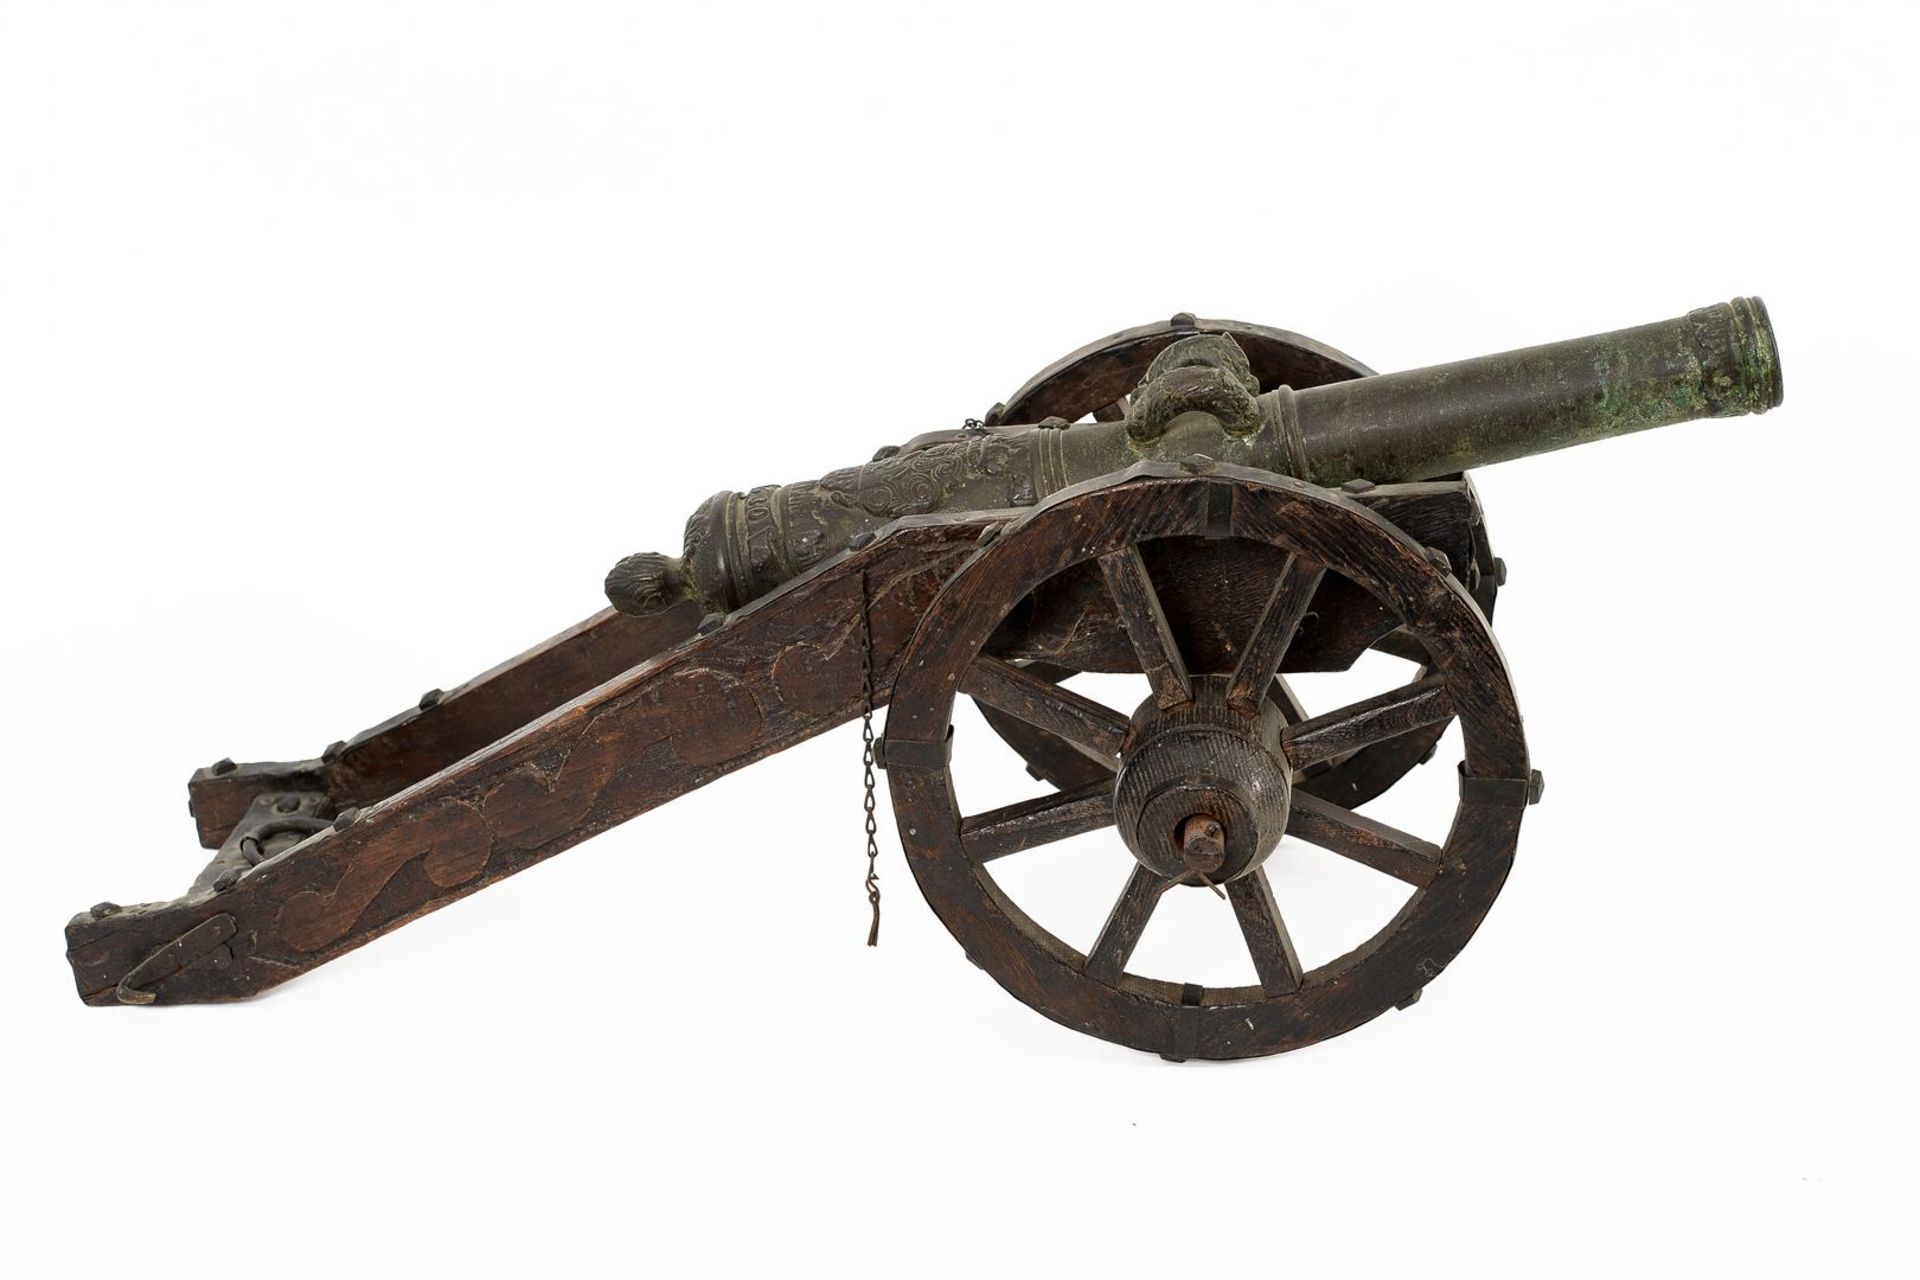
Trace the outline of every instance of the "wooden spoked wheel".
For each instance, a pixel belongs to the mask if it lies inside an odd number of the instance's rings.
[[[944,585],[900,660],[884,746],[895,813],[909,862],[928,902],[972,958],[1020,1000],[1073,1029],[1172,1058],[1238,1058],[1282,1052],[1339,1034],[1411,999],[1452,960],[1481,922],[1507,876],[1528,791],[1527,754],[1508,674],[1484,619],[1463,588],[1393,526],[1337,493],[1268,473],[1218,465],[1198,474],[1146,463],[1116,480],[1064,491],[1005,528]],[[1323,573],[1345,575],[1393,611],[1431,660],[1420,679],[1379,696],[1290,725],[1264,696]],[[1096,560],[1146,675],[1143,703],[1123,710],[1102,705],[984,652],[997,629],[1035,588],[1056,574]],[[1174,638],[1189,620],[1168,617],[1138,549],[1141,544],[1168,537],[1262,540],[1289,553],[1259,621],[1227,671],[1192,669]],[[1313,763],[1455,718],[1462,727],[1461,797],[1444,843],[1435,845],[1293,787]],[[1304,973],[1262,864],[1284,831],[1413,885],[1413,895],[1376,934],[1335,960]],[[962,813],[949,760],[954,699],[961,693],[1065,739],[1112,767],[1088,785],[983,813]],[[1038,925],[995,882],[992,863],[1073,835],[1115,827],[1136,861],[1096,939],[1081,952]],[[1208,880],[1224,886],[1259,985],[1216,988],[1128,971],[1133,949],[1166,891]]]
[[[986,424],[1033,422],[1056,416],[1071,422],[1116,420],[1125,415],[1128,399],[1156,355],[1172,342],[1196,334],[1228,335],[1241,347],[1260,386],[1267,390],[1284,384],[1298,390],[1372,375],[1373,370],[1341,351],[1291,331],[1234,320],[1200,319],[1184,314],[1173,319],[1123,330],[1085,345],[1041,370],[987,415]],[[1359,806],[1379,797],[1430,755],[1448,725],[1444,722],[1325,761],[1300,780],[1301,789],[1344,806]],[[1095,781],[1099,767],[1063,739],[982,704],[981,709],[990,726],[1022,756],[1031,775],[1066,792]],[[1460,566],[1478,606],[1491,619],[1500,578],[1483,522],[1473,529],[1474,566]],[[1377,648],[1422,665],[1424,657],[1408,636],[1396,634]],[[1303,719],[1308,711],[1284,677],[1277,677],[1274,701]],[[1055,683],[1073,676],[1072,669],[1038,663],[1028,669]]]
[[[1184,314],[1167,321],[1127,329],[1089,343],[1041,370],[986,416],[986,425],[1033,423],[1055,415],[1073,423],[1089,416],[1097,420],[1117,420],[1124,415],[1129,395],[1138,385],[1155,355],[1176,340],[1198,334],[1222,334],[1232,337],[1248,358],[1250,368],[1264,391],[1284,384],[1298,390],[1372,375],[1373,370],[1339,351],[1295,332],[1237,321],[1200,319]]]

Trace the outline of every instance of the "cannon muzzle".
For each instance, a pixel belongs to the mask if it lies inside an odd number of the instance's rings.
[[[1764,412],[1782,402],[1781,366],[1766,310],[1758,298],[1740,298],[1659,323],[1415,370],[1261,393],[1244,350],[1226,333],[1197,333],[1170,341],[1153,359],[1120,420],[968,429],[924,436],[814,481],[716,494],[689,521],[681,557],[647,553],[625,558],[606,578],[608,598],[624,613],[654,614],[690,599],[712,612],[732,612],[901,516],[1026,507],[1067,486],[1118,472],[1144,459],[1174,460],[1196,454],[1331,485],[1362,478],[1378,484],[1422,481],[1543,452],[1692,419]]]

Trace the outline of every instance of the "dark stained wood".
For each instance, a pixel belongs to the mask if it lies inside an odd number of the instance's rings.
[[[1103,759],[1118,756],[1127,727],[1127,717],[1090,699],[1031,674],[1005,661],[982,655],[972,664],[961,685],[961,691],[980,701],[1045,730]]]
[[[1286,833],[1361,863],[1417,887],[1427,887],[1442,870],[1444,854],[1441,848],[1369,817],[1328,802],[1316,796],[1295,791],[1289,812]]]
[[[971,551],[986,520],[960,517],[906,527],[846,559],[842,572],[814,576],[737,613],[721,628],[638,665],[388,800],[369,805],[278,858],[263,861],[222,892],[77,916],[67,926],[69,957],[81,997],[92,1005],[117,1003],[116,987],[149,958],[219,913],[234,918],[233,934],[144,989],[160,1004],[236,999],[261,992],[690,790],[859,716],[862,583],[867,587],[877,702],[885,704],[903,647],[948,575]]]
[[[1249,987],[1213,988],[1130,969],[1133,948],[1167,880],[1142,866],[1087,955],[1032,921],[963,847],[951,769],[894,770],[888,776],[903,845],[925,897],[970,956],[1016,996],[1067,1027],[1143,1050],[1181,1057],[1237,1058],[1283,1051],[1341,1033],[1405,1002],[1445,966],[1473,934],[1505,880],[1525,802],[1527,756],[1510,684],[1479,607],[1423,551],[1349,498],[1221,464],[1194,474],[1145,463],[1120,479],[1063,493],[1013,522],[942,590],[900,666],[889,716],[916,741],[939,741],[949,724],[956,692],[1004,624],[1052,577],[1123,548],[1201,537],[1227,509],[1234,538],[1262,541],[1326,567],[1351,583],[1365,582],[1385,612],[1403,620],[1433,660],[1431,680],[1293,727],[1302,756],[1334,760],[1346,752],[1415,738],[1433,718],[1459,713],[1468,777],[1506,781],[1462,790],[1440,859],[1446,870],[1415,891],[1378,933],[1348,953],[1295,978],[1282,937],[1285,922],[1251,883],[1240,889],[1242,932],[1262,982]],[[1355,823],[1343,840],[1386,863],[1387,828]],[[1165,576],[1153,570],[1174,636],[1198,619],[1171,601]],[[1265,722],[1276,740],[1290,732],[1277,714]],[[1276,574],[1260,583],[1260,600],[1271,596]],[[1196,570],[1210,579],[1218,571],[1196,558]],[[1335,815],[1308,796],[1309,813]],[[1406,855],[1423,852],[1408,836]],[[1296,782],[1295,799],[1313,779]]]
[[[1303,974],[1301,962],[1273,895],[1270,882],[1263,868],[1256,868],[1251,873],[1227,884],[1227,892],[1250,953],[1263,991],[1269,996],[1287,995],[1299,990]]]
[[[1111,984],[1119,979],[1140,939],[1159,899],[1172,883],[1142,865],[1136,865],[1086,958],[1084,968],[1086,976],[1100,982]]]
[[[1302,768],[1452,718],[1454,708],[1447,680],[1432,676],[1288,727],[1282,737],[1282,746],[1294,768]]]
[[[218,849],[260,795],[271,792],[326,792],[328,785],[327,764],[318,758],[302,761],[274,762],[222,763],[197,770],[189,780],[189,812],[194,820],[197,838],[202,847]]]
[[[1446,552],[1451,564],[1463,574],[1475,560],[1472,539],[1482,520],[1478,500],[1471,485],[1462,479],[1399,484],[1383,484],[1345,497],[1388,521],[1415,543]]]
[[[1072,791],[1058,792],[967,817],[961,822],[961,838],[968,855],[978,861],[987,861],[1114,825],[1113,782],[1110,776]]]
[[[1267,696],[1302,619],[1324,575],[1324,568],[1295,555],[1289,555],[1233,672],[1228,692],[1228,703],[1244,714],[1253,714]]]
[[[699,609],[689,603],[649,617],[632,617],[606,609],[476,677],[345,741],[338,752],[305,761],[253,763],[202,768],[189,781],[189,803],[203,847],[218,848],[258,795],[272,791],[325,791],[336,807],[365,807],[399,792],[624,671],[691,637],[701,617]]]
[[[1296,724],[1310,718],[1308,713],[1289,682],[1283,677],[1275,680],[1269,692],[1269,698],[1280,710],[1286,724]]]
[[[1398,628],[1380,639],[1373,646],[1374,650],[1389,656],[1412,662],[1424,667],[1429,663],[1429,656],[1418,638],[1403,628]]]
[[[1226,544],[1204,537],[1159,539],[1138,548],[1190,673],[1229,674],[1270,595],[1273,581],[1290,551],[1285,546],[1243,541]],[[1037,588],[1029,606],[1010,617],[987,651],[1008,660],[1038,660],[1085,671],[1137,671],[1138,661],[1102,575],[1094,564],[1076,566]],[[1400,624],[1369,592],[1335,574],[1325,577],[1308,608],[1313,623],[1299,631],[1281,667],[1284,672],[1347,670],[1375,642]],[[1391,519],[1420,544],[1444,552],[1454,566],[1475,564],[1478,505],[1465,482],[1430,482],[1414,485],[1386,485],[1342,498]],[[1483,590],[1494,586],[1491,574],[1483,579]]]
[[[1156,591],[1137,546],[1131,545],[1099,559],[1100,566],[1115,606],[1144,673],[1153,687],[1157,704],[1164,709],[1192,700],[1192,692],[1186,665],[1172,635]]]
[[[1095,757],[1082,748],[986,704],[976,702],[976,706],[989,727],[1021,756],[1030,775],[1063,791],[1072,790],[1098,780],[1110,780],[1118,763],[1110,756]],[[1022,670],[1051,682],[1057,682],[1075,673],[1067,669],[1031,662]]]
[[[431,708],[409,710],[381,727],[350,739],[330,773],[330,792],[338,803],[365,807],[431,775],[573,699],[691,638],[701,618],[691,602],[649,617],[634,617],[607,610],[450,691]]]

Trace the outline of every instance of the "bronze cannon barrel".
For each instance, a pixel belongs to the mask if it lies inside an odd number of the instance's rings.
[[[1058,490],[1152,459],[1173,460],[1197,454],[1333,486],[1358,477],[1382,484],[1423,480],[1690,419],[1765,412],[1782,401],[1781,367],[1766,310],[1758,298],[1742,298],[1639,327],[1447,364],[1301,389],[1258,387],[1242,350],[1225,334],[1196,335],[1173,342],[1155,357],[1121,421],[980,428],[923,436],[817,480],[714,495],[689,520],[681,557],[643,553],[623,559],[607,577],[607,595],[625,613],[649,614],[691,598],[717,613],[737,609],[901,516],[940,512],[1028,507]]]
[[[1330,485],[1361,476],[1379,483],[1422,480],[1696,418],[1764,413],[1782,402],[1782,384],[1777,349],[1764,305],[1756,298],[1740,298],[1667,321],[1484,357],[1313,388],[1297,395],[1298,428],[1307,465],[1303,478]]]

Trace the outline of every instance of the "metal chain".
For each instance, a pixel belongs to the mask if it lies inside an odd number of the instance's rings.
[[[863,569],[860,580],[862,724],[863,807],[867,865],[865,886],[872,914],[867,946],[877,947],[879,937],[881,892],[877,867],[879,852],[877,841],[875,758],[875,738],[873,727],[874,700],[870,606],[867,577]],[[984,434],[986,429],[980,418],[968,418],[963,422],[962,432],[969,435]]]
[[[866,945],[877,946],[879,933],[881,896],[877,866],[878,857],[875,782],[875,738],[873,730],[874,697],[872,663],[872,643],[866,575],[861,573],[861,597],[860,608],[862,632],[861,665],[863,710],[862,741],[864,829],[868,864],[865,885],[873,916]]]

